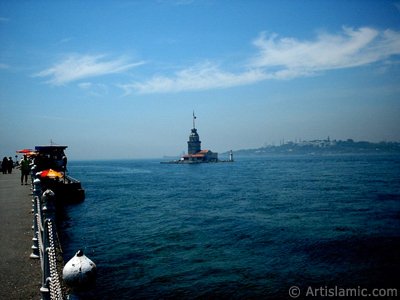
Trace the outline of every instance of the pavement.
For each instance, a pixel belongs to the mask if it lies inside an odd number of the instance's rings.
[[[31,210],[32,206],[31,185],[20,185],[20,170],[14,169],[12,174],[0,174],[0,299],[41,299],[40,289],[41,283],[41,275],[40,260],[30,258],[33,233],[32,229],[33,217]]]

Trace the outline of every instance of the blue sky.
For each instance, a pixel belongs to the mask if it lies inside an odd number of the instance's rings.
[[[221,152],[232,149],[255,148],[268,144],[278,144],[282,140],[327,138],[379,141],[400,141],[400,1],[268,1],[160,0],[156,1],[0,1],[0,155],[12,155],[16,149],[54,142],[68,145],[69,159],[128,158],[158,157],[180,154],[187,149],[187,141],[192,122],[192,110],[196,111],[198,128],[203,148]]]

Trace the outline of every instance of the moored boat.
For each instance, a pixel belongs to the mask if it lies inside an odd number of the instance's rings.
[[[36,167],[35,172],[41,172],[41,178],[42,190],[51,189],[56,194],[56,198],[67,203],[73,203],[82,202],[85,198],[85,193],[79,180],[75,179],[67,174],[67,158],[64,151],[68,146],[50,145],[48,146],[36,146],[35,149],[34,164]]]

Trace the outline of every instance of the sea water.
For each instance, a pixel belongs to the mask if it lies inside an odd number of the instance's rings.
[[[291,286],[298,286],[304,296],[308,287],[366,288],[397,287],[400,262],[400,156],[356,155],[336,156],[281,156],[238,158],[232,163],[184,165],[162,164],[157,160],[77,161],[69,163],[70,175],[80,179],[86,192],[86,199],[83,203],[65,207],[65,216],[62,222],[61,237],[66,261],[79,249],[83,249],[86,255],[96,263],[98,268],[97,287],[80,297],[89,299],[165,299],[182,298],[243,299],[276,298],[289,299],[288,291]]]

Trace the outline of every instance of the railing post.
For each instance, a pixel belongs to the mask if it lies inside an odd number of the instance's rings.
[[[39,230],[37,222],[38,217],[37,219],[38,211],[37,206],[39,199],[36,195],[32,200],[33,204],[33,236],[32,240],[33,244],[31,248],[32,249],[32,253],[30,254],[30,258],[34,259],[38,259],[40,258],[39,253],[39,249],[38,238]]]
[[[42,191],[41,188],[41,182],[39,178],[37,178],[33,180],[33,196],[37,196],[40,197]]]
[[[38,166],[34,165],[31,167],[31,182],[33,186],[33,182],[36,177],[36,173],[37,167]]]
[[[49,239],[47,227],[48,221],[48,219],[45,219],[43,223],[43,240],[42,238],[43,246],[42,250],[43,248],[42,275],[42,288],[41,286],[40,291],[42,294],[42,300],[50,300],[50,291],[49,286],[50,276],[49,255],[48,257],[49,247]]]
[[[40,292],[43,300],[56,300],[64,298],[62,288],[57,270],[55,242],[55,225],[53,222],[56,216],[56,210],[55,195],[53,191],[49,189],[42,194],[41,180],[38,178],[33,179],[33,198],[32,200],[33,206],[32,210],[34,219],[32,228],[34,232],[33,237],[32,253],[30,257],[35,259],[40,258],[41,269],[42,271]],[[32,172],[34,171],[32,167]]]
[[[42,194],[41,200],[42,202],[42,206],[43,218],[45,219],[49,218],[50,219],[55,220],[55,194],[52,190],[48,189]]]

